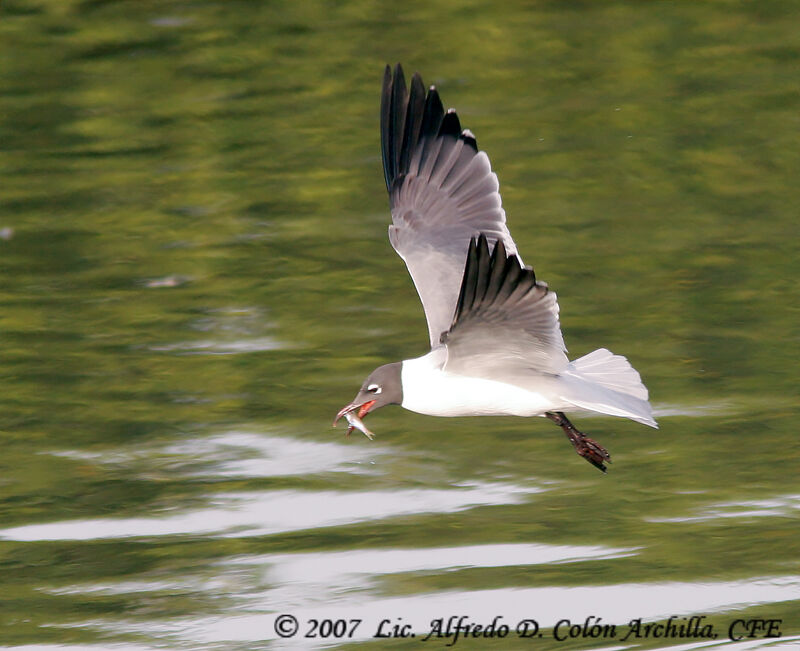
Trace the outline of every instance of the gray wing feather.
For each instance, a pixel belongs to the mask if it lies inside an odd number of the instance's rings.
[[[520,267],[515,256],[507,254],[503,242],[499,240],[490,256],[487,238],[482,235],[470,241],[464,274],[452,324],[441,340],[447,347],[447,359],[444,369],[451,372],[509,382],[530,377],[531,373],[557,375],[566,369],[568,363],[558,317],[559,310],[556,296],[544,283],[538,282],[532,269]]]
[[[389,228],[389,238],[393,247],[405,262],[419,294],[427,318],[431,347],[438,345],[440,336],[449,326],[456,306],[466,253],[471,239],[483,233],[490,243],[502,241],[508,254],[516,255],[516,247],[506,226],[506,219],[499,193],[499,185],[486,154],[478,150],[475,138],[469,130],[462,130],[455,110],[444,111],[436,89],[431,87],[426,96],[420,75],[414,74],[408,91],[400,64],[393,73],[387,65],[384,79],[381,114],[382,152],[386,182],[389,193],[393,224]]]

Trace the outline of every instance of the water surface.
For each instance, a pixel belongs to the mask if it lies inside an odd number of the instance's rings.
[[[341,3],[8,1],[0,5],[0,516],[0,645],[26,649],[240,649],[348,646],[329,639],[277,639],[275,617],[363,619],[351,643],[359,648],[420,648],[422,641],[370,639],[385,617],[424,635],[432,620],[459,614],[484,623],[535,618],[543,629],[536,648],[788,649],[800,643],[800,449],[797,445],[800,241],[798,222],[800,156],[798,3],[407,2],[400,8],[369,0]],[[437,86],[492,158],[515,239],[527,262],[558,292],[565,339],[573,358],[602,346],[629,357],[647,382],[661,429],[609,418],[574,419],[611,451],[614,463],[605,477],[575,455],[561,433],[544,419],[434,419],[388,408],[369,418],[376,442],[329,428],[333,416],[376,365],[425,353],[427,333],[413,285],[387,242],[388,211],[379,156],[378,107],[383,64],[399,60]],[[553,639],[558,620],[657,621],[702,615],[717,628],[719,639]],[[782,638],[726,640],[730,623],[739,618],[781,619]],[[492,640],[491,647],[519,649],[520,639]],[[486,648],[486,640],[461,640],[458,647]]]

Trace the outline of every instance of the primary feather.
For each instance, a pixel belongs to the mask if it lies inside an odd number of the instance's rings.
[[[516,247],[507,228],[496,176],[485,153],[478,150],[475,138],[468,130],[462,130],[457,114],[452,110],[445,112],[436,89],[431,86],[426,95],[420,75],[414,74],[408,90],[402,69],[398,64],[393,73],[387,65],[384,77],[381,110],[381,140],[385,179],[390,201],[393,222],[389,229],[390,243],[405,262],[419,294],[427,320],[431,346],[438,345],[440,334],[450,326],[464,270],[464,255],[472,238],[484,233],[489,243],[502,241],[508,254],[516,254]]]

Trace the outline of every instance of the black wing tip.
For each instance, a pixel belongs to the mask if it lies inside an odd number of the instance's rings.
[[[438,136],[440,128],[444,115],[444,109],[438,92],[435,87],[431,86],[426,96],[425,100],[423,122],[421,135],[427,138],[434,138]]]
[[[381,145],[385,180],[387,189],[391,194],[394,184],[407,173],[411,154],[417,144],[424,106],[424,85],[421,77],[417,72],[412,75],[410,89],[406,86],[405,75],[402,65],[398,62],[393,68],[387,63],[384,72],[381,109]]]
[[[427,92],[420,74],[416,71],[411,78],[410,87],[406,86],[405,75],[402,65],[398,62],[392,67],[389,63],[385,66],[383,80],[381,110],[381,139],[385,181],[390,194],[397,180],[407,174],[413,153],[424,139],[450,137],[459,139],[477,154],[478,150],[476,138],[469,129],[462,129],[456,109],[444,110],[438,91],[434,85],[429,86]]]
[[[459,137],[462,141],[473,149],[477,154],[478,148],[476,139],[473,133],[468,129],[463,129]]]
[[[477,250],[484,251],[486,256],[497,260],[504,263],[509,260],[513,260],[518,264],[518,258],[516,254],[507,254],[504,242],[500,239],[496,240],[494,246],[489,251],[489,238],[486,234],[482,232],[475,236],[471,239],[470,248],[474,245]],[[533,271],[529,266],[524,268],[528,270]]]
[[[451,108],[447,110],[444,116],[439,129],[439,136],[448,136],[459,137],[462,131],[459,119],[455,109]]]
[[[516,253],[508,253],[504,243],[500,238],[495,241],[494,247],[490,250],[489,237],[484,233],[480,233],[470,239],[459,297],[450,331],[467,313],[480,308],[482,304],[490,305],[496,300],[503,300],[522,285],[525,294],[536,287],[547,288],[537,282],[533,269],[527,266],[522,267]],[[445,343],[448,332],[442,334],[441,343]]]
[[[510,264],[515,267],[520,267],[519,259],[516,253],[508,254],[504,242],[500,239],[496,240],[494,246],[490,252],[489,243],[489,239],[487,235],[483,233],[479,233],[478,237],[473,237],[471,241],[483,257],[483,259],[489,263],[487,273],[491,273],[492,269],[499,265],[507,267]],[[532,267],[528,266],[519,268],[525,275],[529,275],[535,283],[535,275]],[[470,260],[469,256],[466,264],[469,264]]]

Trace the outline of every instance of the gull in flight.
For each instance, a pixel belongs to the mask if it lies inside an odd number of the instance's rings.
[[[474,134],[462,127],[454,109],[444,110],[436,88],[426,90],[418,73],[414,75],[408,88],[400,64],[393,70],[386,66],[381,103],[381,140],[383,165],[392,218],[388,236],[392,246],[405,263],[421,300],[427,321],[431,350],[423,356],[382,365],[367,376],[354,400],[338,412],[334,425],[342,416],[348,420],[348,433],[357,428],[370,438],[374,436],[362,421],[366,414],[386,405],[397,404],[410,411],[433,416],[461,416],[502,415],[547,417],[562,429],[578,454],[604,473],[611,457],[604,447],[577,429],[565,415],[565,411],[586,411],[627,418],[655,428],[648,391],[627,359],[602,348],[570,362],[560,328],[557,295],[536,277],[532,268],[524,265],[508,229],[496,177],[485,152],[479,150]]]

